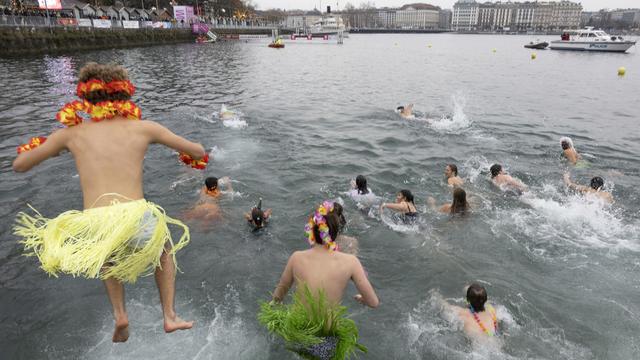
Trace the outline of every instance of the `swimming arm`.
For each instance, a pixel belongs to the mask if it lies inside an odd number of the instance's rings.
[[[148,131],[150,137],[152,142],[162,144],[179,152],[183,152],[195,159],[202,159],[206,154],[202,144],[195,143],[175,134],[165,127],[153,121],[145,121]]]
[[[23,152],[17,156],[13,163],[13,170],[16,172],[25,172],[49,158],[56,156],[61,152],[67,148],[66,144],[68,136],[68,129],[61,129],[51,134],[43,144],[29,151]]]
[[[372,308],[376,308],[379,304],[379,300],[371,284],[368,279],[366,274],[359,260],[355,256],[354,259],[352,279],[359,293],[355,298],[360,302]]]
[[[570,175],[566,172],[563,177],[564,182],[568,188],[569,188],[576,191],[584,193],[589,191],[589,187],[581,185],[575,183],[570,180]]]
[[[407,206],[403,204],[393,203],[384,203],[382,204],[381,205],[381,209],[386,208],[392,209],[393,210],[403,212],[401,211],[406,211],[407,207]]]
[[[284,298],[288,292],[293,283],[294,278],[293,275],[293,263],[295,260],[296,253],[294,252],[289,259],[285,268],[281,276],[280,280],[273,293],[272,297],[274,301],[278,302],[282,302]]]

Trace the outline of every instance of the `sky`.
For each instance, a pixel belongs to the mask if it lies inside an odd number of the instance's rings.
[[[348,2],[358,7],[360,3],[368,1],[374,3],[376,7],[398,7],[404,4],[420,2],[428,3],[445,8],[451,9],[456,0],[426,0],[422,1],[414,0],[316,0],[253,0],[259,9],[263,10],[271,8],[298,9],[307,9],[320,8],[321,3],[324,10],[328,4],[335,8],[337,3],[339,10]],[[585,11],[592,11],[599,10],[603,8],[636,8],[640,7],[640,0],[573,0],[582,4]]]

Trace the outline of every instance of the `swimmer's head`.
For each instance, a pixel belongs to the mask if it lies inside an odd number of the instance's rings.
[[[367,182],[366,178],[362,175],[358,175],[355,180],[357,191],[358,189],[358,194],[367,194],[369,191],[367,186]]]
[[[125,81],[129,80],[128,72],[124,67],[113,64],[99,64],[94,62],[90,62],[80,69],[78,82],[86,82],[90,80],[99,80],[108,83],[114,81]],[[105,101],[125,101],[131,99],[131,94],[125,91],[119,91],[107,93],[106,89],[101,89],[87,92],[83,98],[93,104]]]
[[[567,137],[562,137],[560,140],[560,144],[563,150],[567,150],[573,148],[573,144],[571,139]]]
[[[453,199],[451,207],[451,214],[460,213],[465,213],[468,208],[468,203],[466,197],[466,191],[461,188],[456,188],[453,192]]]
[[[264,212],[259,208],[256,207],[252,209],[251,214],[251,218],[254,225],[258,228],[260,228],[264,226],[264,222],[265,218]]]
[[[396,110],[400,112],[404,111],[405,107],[403,106],[398,106]]]
[[[499,175],[502,171],[502,166],[498,164],[495,164],[490,167],[491,177],[494,178]]]
[[[596,176],[591,179],[590,184],[591,188],[595,190],[600,190],[604,185],[604,180],[600,177]]]
[[[214,177],[207,177],[205,180],[205,185],[207,190],[210,191],[215,191],[218,187],[218,178]]]
[[[479,285],[474,283],[469,286],[467,290],[466,297],[467,301],[475,312],[483,312],[485,309],[485,304],[487,300],[487,296],[486,289]]]
[[[414,203],[414,197],[410,190],[404,189],[398,193],[397,198],[399,202],[402,201],[406,201],[412,203]]]
[[[454,164],[448,164],[445,169],[445,175],[448,177],[454,176],[458,176],[458,170],[456,165]]]

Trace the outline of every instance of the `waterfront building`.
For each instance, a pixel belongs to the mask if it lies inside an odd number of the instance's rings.
[[[439,28],[442,30],[449,30],[451,29],[451,25],[452,11],[447,9],[441,9],[439,12]]]
[[[403,6],[395,12],[395,22],[396,26],[402,29],[436,29],[439,27],[440,19],[440,13],[439,15],[440,8],[429,4],[416,3]]]
[[[451,29],[460,31],[461,30],[471,31],[477,29],[478,23],[479,8],[479,4],[473,0],[460,0],[454,4],[452,14],[452,18]]]
[[[380,26],[378,27],[390,29],[396,28],[396,9],[383,8],[385,9],[378,10],[377,17],[377,24]]]

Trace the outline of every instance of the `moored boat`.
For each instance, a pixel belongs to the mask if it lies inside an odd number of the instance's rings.
[[[546,49],[549,45],[549,43],[545,41],[539,41],[533,42],[533,41],[528,44],[525,44],[524,46],[525,48],[542,50]]]
[[[552,41],[550,45],[550,49],[557,50],[594,51],[605,52],[625,52],[630,48],[636,44],[636,41],[625,40],[622,36],[612,36],[601,30],[594,30],[591,26],[581,30],[565,31],[562,35],[560,40]]]

